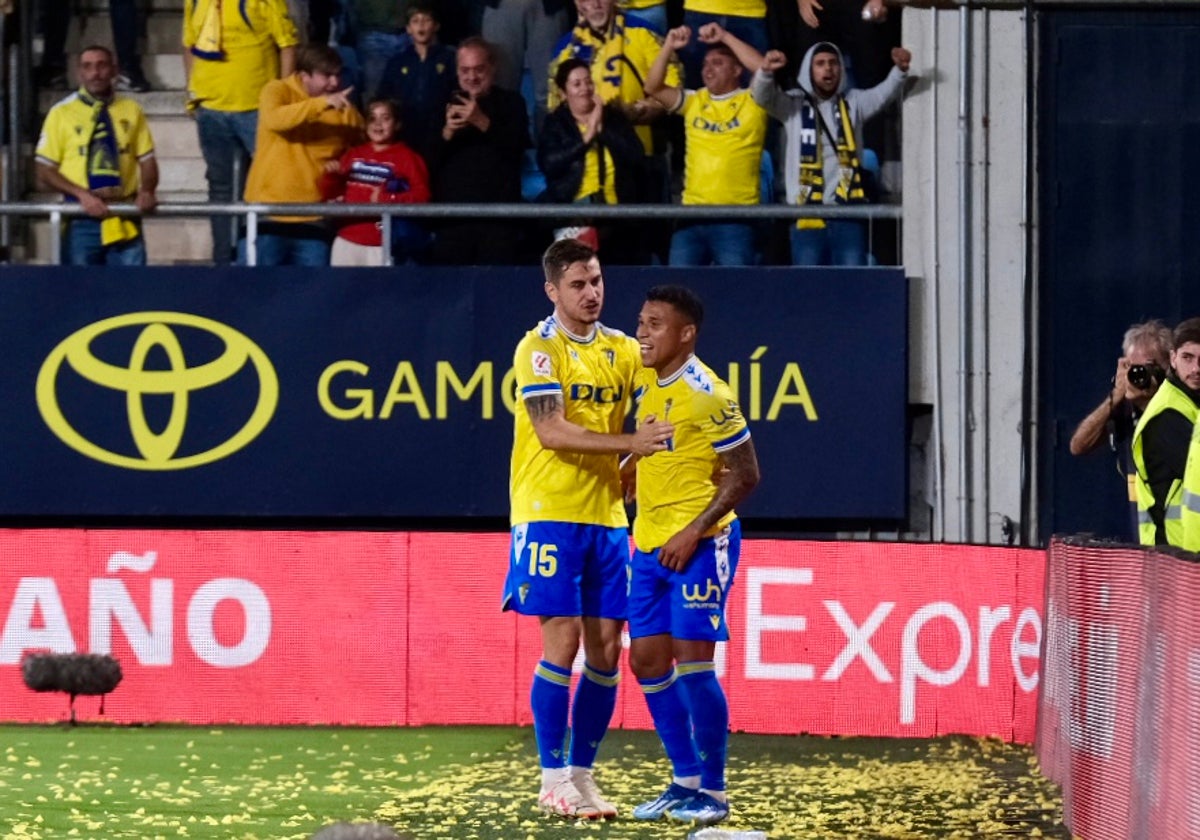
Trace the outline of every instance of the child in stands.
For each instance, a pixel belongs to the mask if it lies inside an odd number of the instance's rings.
[[[425,163],[417,153],[397,138],[401,127],[399,107],[394,101],[377,99],[370,102],[367,108],[367,143],[347,150],[338,161],[330,161],[322,180],[322,191],[328,200],[350,203],[427,203],[430,199],[429,180]],[[330,261],[333,266],[381,266],[385,264],[380,219],[338,217],[340,227],[332,248]],[[422,229],[407,219],[393,217],[393,255],[397,263],[413,257],[427,237]]]

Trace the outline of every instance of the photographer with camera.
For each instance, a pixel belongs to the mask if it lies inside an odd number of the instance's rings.
[[[1131,438],[1138,419],[1166,376],[1173,341],[1171,329],[1156,319],[1132,325],[1125,333],[1122,344],[1123,354],[1118,360],[1110,391],[1097,407],[1079,423],[1070,440],[1069,448],[1072,455],[1081,456],[1095,451],[1107,439],[1113,451],[1122,462],[1120,449]],[[1123,474],[1132,476],[1132,469],[1122,469]]]
[[[1132,449],[1135,477],[1139,542],[1145,545],[1183,545],[1182,509],[1184,476],[1190,442],[1200,403],[1200,318],[1192,318],[1181,323],[1174,331],[1169,374],[1148,404],[1134,431]]]
[[[1138,533],[1136,478],[1130,445],[1135,427],[1141,415],[1165,378],[1173,342],[1172,331],[1161,321],[1156,319],[1132,325],[1125,332],[1122,343],[1123,355],[1118,359],[1115,373],[1111,380],[1109,392],[1096,408],[1081,421],[1070,439],[1069,449],[1072,455],[1081,456],[1097,451],[1106,440],[1115,458],[1118,472],[1126,478],[1131,528],[1127,533],[1136,537]]]

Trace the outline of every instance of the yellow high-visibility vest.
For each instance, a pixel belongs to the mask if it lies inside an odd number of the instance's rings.
[[[1177,411],[1187,419],[1189,423],[1195,424],[1198,411],[1197,406],[1189,396],[1171,381],[1166,380],[1151,400],[1135,429],[1132,444],[1132,453],[1136,474],[1136,484],[1139,542],[1144,545],[1156,545],[1156,525],[1150,513],[1158,501],[1163,514],[1167,545],[1183,546],[1184,534],[1182,514],[1185,480],[1181,478],[1173,480],[1164,499],[1156,500],[1148,482],[1143,450],[1143,432],[1149,422],[1165,411],[1172,410]],[[1200,498],[1196,502],[1200,508]]]

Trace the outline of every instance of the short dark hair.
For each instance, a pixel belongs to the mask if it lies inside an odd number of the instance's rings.
[[[727,56],[740,66],[744,66],[732,49],[727,45],[723,43],[717,43],[709,47],[705,54],[716,52]]]
[[[423,2],[415,2],[408,6],[405,16],[406,22],[411,20],[416,14],[423,14],[429,16],[436,22],[440,22],[436,11],[431,3]]]
[[[582,68],[586,69],[590,73],[591,71],[589,63],[578,57],[571,57],[561,62],[555,70],[554,80],[559,90],[564,91],[570,73],[577,69]]]
[[[325,44],[317,44],[309,43],[301,46],[297,49],[295,63],[295,71],[310,74],[318,72],[332,75],[341,71],[344,65],[340,55],[333,47]]]
[[[457,47],[457,52],[460,53],[466,49],[477,49],[484,53],[487,63],[491,66],[495,66],[497,62],[495,48],[491,43],[480,36],[474,35],[466,38],[460,41]]]
[[[646,301],[665,302],[672,306],[699,330],[702,324],[704,316],[704,310],[702,302],[696,293],[690,289],[680,285],[665,284],[652,287],[646,294]]]
[[[92,52],[101,52],[107,55],[109,62],[116,63],[116,57],[112,49],[106,46],[99,44],[91,44],[80,49],[77,54],[77,58],[81,58],[85,53]]]
[[[542,263],[546,281],[556,286],[563,275],[571,265],[578,263],[587,263],[597,256],[596,251],[588,245],[573,238],[564,238],[551,244],[544,253]]]
[[[1173,349],[1178,351],[1184,344],[1191,343],[1196,343],[1200,344],[1200,317],[1194,317],[1181,322],[1175,329],[1173,335]]]

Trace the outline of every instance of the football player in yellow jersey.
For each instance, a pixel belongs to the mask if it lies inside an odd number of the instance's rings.
[[[768,126],[768,114],[739,83],[744,69],[757,70],[762,57],[758,52],[713,22],[696,33],[700,41],[709,46],[702,65],[703,88],[696,90],[669,85],[664,71],[677,52],[693,38],[687,26],[671,29],[646,78],[646,92],[684,120],[685,166],[682,202],[686,205],[750,205],[759,203],[762,154]],[[669,264],[673,266],[699,266],[712,264],[727,266],[753,265],[758,261],[754,226],[747,221],[726,220],[679,224],[671,240]]]
[[[545,291],[554,305],[553,314],[524,336],[515,350],[514,369],[522,408],[516,410],[510,484],[512,548],[502,607],[540,618],[543,652],[532,679],[531,704],[542,772],[539,804],[545,811],[566,817],[605,818],[616,816],[616,808],[602,798],[590,771],[615,705],[622,630],[627,611],[629,546],[618,455],[630,452],[647,455],[664,450],[674,430],[671,424],[647,417],[634,433],[622,432],[636,376],[641,366],[636,340],[599,322],[604,298],[603,276],[594,250],[573,239],[555,242],[544,255]],[[570,694],[571,669],[582,640],[586,658],[572,705]],[[570,710],[570,745],[565,750]]]
[[[672,423],[675,431],[666,450],[636,460],[636,513],[629,603],[630,661],[671,764],[674,778],[659,798],[635,807],[633,817],[652,821],[665,815],[679,821],[709,826],[727,818],[730,810],[724,781],[729,709],[713,663],[716,642],[729,639],[724,610],[740,555],[741,531],[734,509],[759,483],[759,466],[749,431],[732,390],[693,354],[704,307],[692,290],[679,286],[656,286],[649,291],[638,320],[637,337],[644,366],[636,395],[638,422],[655,416]]]

